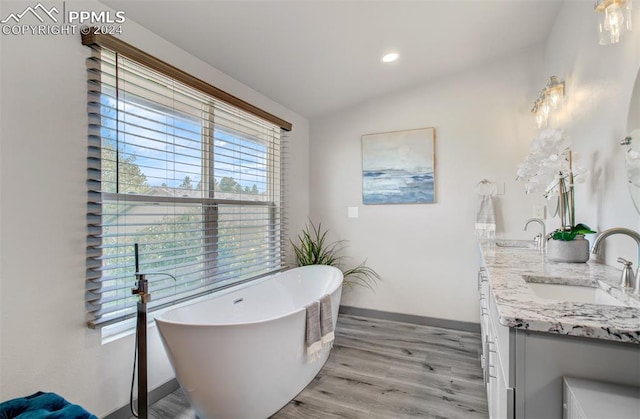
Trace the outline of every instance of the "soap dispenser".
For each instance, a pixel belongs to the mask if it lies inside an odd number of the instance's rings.
[[[622,272],[621,278],[620,287],[625,288],[632,288],[633,284],[634,273],[632,267],[632,262],[626,260],[620,257],[616,260],[624,265]]]

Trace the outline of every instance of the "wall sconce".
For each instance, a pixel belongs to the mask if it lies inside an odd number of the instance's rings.
[[[551,107],[555,109],[559,106],[565,93],[565,82],[560,82],[556,76],[551,76],[548,80],[543,92],[545,97],[548,101]]]
[[[565,83],[558,80],[557,76],[550,76],[544,89],[540,92],[539,96],[536,100],[531,111],[535,116],[538,128],[545,128],[548,123],[550,111],[559,107],[565,94]]]
[[[604,45],[613,44],[619,42],[622,30],[632,31],[631,6],[631,0],[596,0],[595,10],[599,13],[599,41],[600,45]]]
[[[531,111],[535,116],[537,127],[541,129],[546,127],[548,120],[548,116],[550,108],[549,104],[545,101],[544,94],[542,90],[539,96],[534,103],[534,105]]]

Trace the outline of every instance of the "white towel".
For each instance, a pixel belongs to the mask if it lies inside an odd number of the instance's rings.
[[[477,208],[475,229],[477,238],[494,238],[496,230],[495,213],[493,202],[493,197],[490,195],[480,195],[478,198],[478,204]]]
[[[305,342],[308,362],[314,362],[321,358],[332,348],[335,337],[333,323],[331,300],[330,295],[324,295],[321,299],[310,304],[306,308],[306,335]]]
[[[485,180],[483,180],[477,184],[475,191],[477,195],[476,222],[475,229],[477,238],[495,238],[496,224],[493,196],[497,193],[497,186],[495,183]]]

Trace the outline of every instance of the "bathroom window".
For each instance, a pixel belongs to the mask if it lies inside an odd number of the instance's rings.
[[[136,298],[130,294],[135,278],[134,244],[138,242],[140,271],[172,274],[177,280],[161,275],[148,274],[152,299],[149,308],[157,309],[204,295],[281,270],[284,266],[283,167],[284,131],[281,126],[222,100],[148,66],[110,48],[93,44],[91,57],[87,60],[89,89],[88,222],[88,285],[87,300],[91,318],[89,327],[101,327],[122,321],[135,315]]]

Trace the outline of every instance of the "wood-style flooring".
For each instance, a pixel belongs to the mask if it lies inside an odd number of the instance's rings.
[[[479,333],[468,332],[346,315],[340,315],[336,331],[336,339],[328,361],[314,380],[293,400],[270,419],[329,419],[336,418],[359,419],[447,418],[488,418],[486,395],[479,358],[481,345]],[[180,389],[149,407],[150,416],[159,419],[192,419],[196,417]]]

